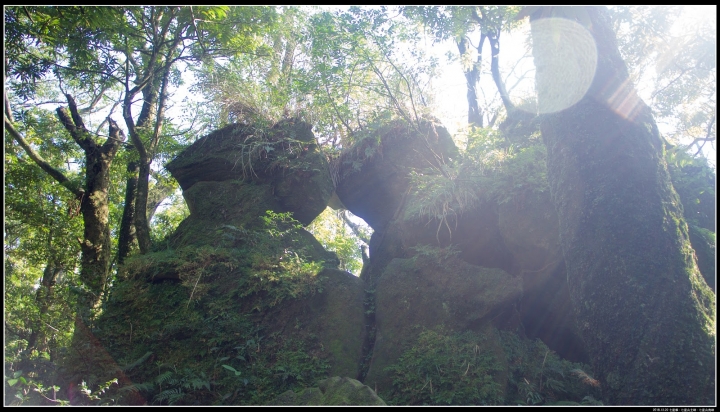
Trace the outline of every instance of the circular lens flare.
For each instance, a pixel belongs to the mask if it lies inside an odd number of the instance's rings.
[[[545,18],[533,22],[532,26],[533,42],[536,70],[536,89],[538,97],[538,113],[552,113],[566,109],[577,103],[587,92],[593,80],[597,64],[597,49],[592,35],[581,25],[574,21],[562,18]]]

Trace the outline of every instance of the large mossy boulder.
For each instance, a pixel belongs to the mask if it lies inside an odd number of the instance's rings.
[[[500,237],[512,256],[512,266],[510,272],[521,277],[523,284],[523,296],[519,303],[518,308],[522,318],[525,332],[529,338],[539,338],[560,355],[572,361],[588,361],[587,356],[577,325],[567,284],[567,276],[559,238],[557,215],[548,191],[544,192],[530,192],[510,201],[498,204],[498,221]]]
[[[381,388],[392,387],[392,380],[386,368],[396,362],[406,347],[415,340],[423,328],[431,329],[441,325],[449,331],[480,330],[492,324],[508,327],[517,326],[517,314],[515,310],[515,303],[523,293],[520,279],[498,269],[483,268],[469,264],[451,255],[445,255],[442,250],[429,250],[410,259],[394,259],[386,268],[375,289],[375,304],[376,336],[373,355],[365,381],[370,386]]]
[[[231,125],[197,141],[167,166],[179,181],[191,213],[159,251],[129,258],[123,266],[93,332],[128,382],[135,382],[125,391],[142,392],[149,404],[262,404],[288,389],[303,388],[331,375],[358,376],[367,332],[364,322],[364,289],[361,281],[347,272],[337,270],[338,259],[303,228],[324,209],[333,189],[324,155],[318,151],[309,124],[285,120],[268,129],[245,125]],[[99,364],[95,376],[111,375],[109,368]]]
[[[283,406],[385,406],[386,404],[371,388],[354,379],[336,376],[318,382],[318,387],[307,388],[297,393],[290,391],[283,393],[270,403],[270,405]]]
[[[396,120],[382,126],[361,140],[343,154],[340,159],[339,176],[336,192],[339,198],[348,210],[365,220],[374,230],[382,230],[386,224],[393,219],[401,206],[409,185],[409,178],[411,170],[440,166],[458,153],[450,135],[445,128],[430,121],[422,121],[418,123],[410,123],[400,120]]]
[[[267,129],[257,125],[236,124],[230,125],[199,139],[166,166],[180,184],[193,218],[204,220],[220,219],[229,224],[264,214],[263,207],[270,207],[277,212],[292,212],[294,218],[306,225],[324,210],[333,192],[333,186],[325,157],[319,150],[309,124],[294,120],[284,120]]]
[[[359,376],[365,332],[363,302],[364,292],[361,280],[346,272],[334,269],[320,269],[319,265],[299,258],[293,253],[280,256],[267,255],[268,248],[255,253],[238,249],[216,248],[206,246],[155,253],[132,259],[125,265],[93,333],[127,379],[145,388],[143,393],[149,403],[165,403],[160,390],[173,388],[172,384],[159,384],[162,374],[170,374],[178,389],[188,394],[185,398],[174,400],[175,404],[259,404],[288,389],[302,388],[330,375]],[[212,382],[214,391],[182,388],[182,382]],[[297,259],[285,268],[282,263],[284,259]],[[221,399],[216,396],[219,391],[229,395]],[[95,371],[97,377],[104,371]]]

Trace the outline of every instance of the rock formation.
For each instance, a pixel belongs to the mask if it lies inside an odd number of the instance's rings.
[[[587,362],[588,358],[571,305],[559,235],[557,215],[547,192],[527,192],[503,202],[485,198],[441,216],[428,213],[413,185],[413,175],[441,173],[459,154],[445,128],[428,120],[412,124],[394,120],[369,133],[340,156],[337,176],[331,177],[325,156],[318,150],[310,124],[289,119],[270,126],[234,124],[202,137],[166,166],[180,184],[191,214],[155,252],[129,259],[122,269],[94,333],[117,364],[104,373],[122,370],[127,389],[147,390],[149,404],[167,402],[171,390],[177,404],[383,405],[403,390],[420,404],[430,399],[417,394],[433,390],[431,379],[414,389],[395,387],[407,353],[422,353],[422,339],[437,337],[442,343],[463,342],[474,335],[471,352],[486,363],[464,361],[457,380],[471,382],[469,390],[483,392],[466,398],[498,403],[579,402],[598,396],[599,387],[585,366],[568,362]],[[303,229],[332,201],[364,219],[374,229],[361,279],[337,269],[337,257]],[[714,271],[714,234],[698,227],[691,236],[704,272]]]

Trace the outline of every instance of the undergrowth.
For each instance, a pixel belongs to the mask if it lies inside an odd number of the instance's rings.
[[[287,336],[278,331],[264,329],[262,319],[265,313],[273,313],[281,302],[311,295],[321,291],[322,285],[316,274],[323,269],[323,262],[312,260],[312,245],[308,245],[298,233],[302,226],[287,213],[267,212],[262,221],[262,229],[224,228],[223,232],[234,236],[233,247],[186,247],[149,254],[128,260],[109,298],[102,322],[103,329],[94,331],[111,354],[123,354],[123,358],[117,360],[118,368],[134,382],[113,390],[108,396],[121,397],[140,396],[147,404],[208,405],[261,405],[288,389],[310,386],[326,376],[328,365],[324,351],[315,337],[301,333],[303,339]]]
[[[515,333],[500,331],[494,336],[475,332],[447,333],[440,329],[422,331],[415,342],[407,347],[396,363],[386,369],[393,377],[393,387],[386,400],[391,405],[561,405],[598,404],[599,383],[586,372],[587,366],[574,363],[561,359],[539,340],[532,341],[519,338]]]
[[[419,336],[415,344],[404,352],[396,364],[385,369],[393,375],[393,393],[388,401],[395,405],[494,405],[502,403],[502,391],[495,377],[503,368],[496,358],[485,348],[483,336],[467,332],[447,336],[441,332],[426,329]]]
[[[451,233],[459,216],[486,201],[501,203],[506,203],[523,197],[527,192],[543,192],[548,190],[547,175],[545,160],[546,154],[544,146],[535,134],[521,142],[509,143],[500,132],[490,129],[475,129],[469,133],[467,148],[455,162],[443,164],[439,167],[415,170],[410,175],[412,201],[407,209],[405,219],[417,218],[438,223],[437,232],[447,230]]]

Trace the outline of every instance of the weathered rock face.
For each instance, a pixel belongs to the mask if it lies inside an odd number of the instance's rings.
[[[223,402],[248,403],[248,399],[238,400],[246,384],[267,395],[270,383],[275,391],[306,379],[311,382],[327,374],[358,377],[365,334],[362,281],[348,273],[337,269],[337,256],[325,250],[311,234],[280,215],[265,215],[268,210],[275,213],[290,212],[302,223],[308,224],[324,209],[333,189],[324,156],[317,149],[309,125],[301,122],[284,121],[265,131],[246,125],[232,125],[200,139],[167,166],[179,181],[191,213],[169,240],[169,249],[130,259],[120,272],[120,276],[99,322],[103,327],[96,334],[113,358],[124,364],[150,357],[156,362],[140,363],[127,374],[135,383],[154,383],[158,372],[155,363],[192,366],[188,369],[173,368],[177,383],[189,378],[201,382],[214,375],[214,385],[229,393]],[[207,403],[212,394],[197,390],[193,398],[185,397],[179,403]],[[226,367],[235,368],[237,379],[220,367],[219,358]]]
[[[547,192],[527,194],[517,201],[508,202],[498,205],[498,222],[501,238],[511,255],[512,264],[511,273],[521,276],[523,284],[523,296],[518,305],[526,335],[531,338],[538,338],[566,359],[577,362],[587,362],[588,358],[578,329],[568,290],[566,272],[559,239],[557,215]]]
[[[445,139],[426,140],[422,134],[397,124],[380,130],[372,148],[382,154],[364,160],[366,147],[361,144],[343,156],[343,166],[347,168],[356,163],[363,164],[355,170],[346,171],[337,188],[337,196],[351,212],[364,218],[375,230],[370,245],[371,267],[364,271],[369,288],[376,290],[378,300],[385,292],[384,279],[393,260],[413,258],[422,250],[456,251],[458,260],[477,267],[500,269],[521,291],[515,297],[497,304],[496,310],[513,315],[522,325],[527,337],[543,339],[551,348],[572,360],[581,361],[587,358],[572,312],[558,236],[557,216],[547,194],[529,194],[525,198],[501,204],[486,200],[459,214],[447,216],[447,222],[418,216],[417,199],[411,193],[410,172],[418,173],[432,165],[439,166],[440,160],[447,163],[456,152]],[[386,381],[382,369],[396,360],[402,345],[413,340],[412,333],[389,345],[394,348],[386,353],[381,338],[384,318],[401,310],[398,302],[391,299],[383,309],[376,303],[377,335],[372,362],[385,366],[381,367],[371,366],[368,378]],[[446,293],[441,288],[421,287],[423,297]],[[434,327],[436,322],[418,320],[419,326]],[[435,277],[455,276],[440,270]],[[407,150],[408,147],[421,147],[421,151]],[[378,356],[387,358],[376,363]],[[481,293],[476,299],[484,299]]]
[[[254,126],[238,124],[228,126],[198,140],[166,166],[180,184],[193,218],[217,219],[229,223],[261,215],[266,211],[257,208],[268,207],[277,212],[293,212],[294,218],[306,225],[324,210],[333,192],[332,183],[324,155],[318,150],[309,123],[289,120],[281,122],[266,130]],[[256,186],[262,186],[263,190],[254,190]],[[207,187],[208,182],[216,182]]]
[[[442,126],[429,122],[422,122],[419,127],[401,121],[394,121],[376,131],[374,136],[365,139],[340,157],[340,181],[336,189],[337,195],[352,213],[362,218],[376,231],[380,230],[393,219],[402,203],[409,184],[409,175],[412,168],[419,169],[434,166],[438,167],[456,154],[457,150],[448,132]]]
[[[216,402],[222,390],[222,404],[263,404],[281,392],[271,405],[385,405],[370,388],[348,377],[356,378],[378,391],[390,402],[438,403],[435,398],[415,397],[426,388],[405,372],[418,370],[408,357],[428,357],[434,374],[435,349],[446,346],[472,353],[475,359],[457,373],[460,381],[475,373],[468,390],[484,393],[463,398],[467,403],[530,401],[520,384],[544,375],[546,401],[558,397],[548,387],[550,350],[571,361],[588,361],[585,345],[579,335],[569,293],[565,261],[561,250],[557,215],[548,193],[526,192],[502,203],[485,197],[444,221],[418,212],[420,201],[413,192],[411,173],[435,173],[458,153],[445,129],[424,121],[418,128],[399,121],[390,122],[341,156],[337,200],[373,227],[369,261],[361,279],[336,269],[338,260],[309,233],[277,213],[288,212],[305,225],[325,209],[334,189],[324,156],[316,148],[309,124],[287,120],[268,129],[245,125],[230,125],[199,140],[167,166],[180,183],[191,213],[168,241],[168,249],[131,259],[122,267],[95,334],[110,356],[104,356],[108,378],[121,369],[125,383],[154,383],[159,378],[157,365],[184,365],[186,369],[174,368],[176,382],[204,382],[212,375],[213,391],[197,391],[180,402],[186,404]],[[691,225],[690,237],[706,280],[714,278],[714,234]],[[594,390],[584,387],[595,379],[570,376],[580,366],[554,360],[559,379],[577,403]],[[283,391],[318,384],[301,392]],[[440,372],[433,382],[449,379]],[[440,346],[428,351],[427,341]],[[396,385],[398,377],[407,378],[404,384]]]
[[[362,346],[367,332],[364,326],[364,314],[363,305],[364,293],[362,281],[348,272],[334,269],[325,269],[317,275],[322,286],[322,291],[308,298],[290,301],[263,316],[265,322],[270,330],[284,331],[292,331],[298,324],[303,325],[303,334],[314,334],[321,346],[328,356],[329,365],[328,374],[332,376],[336,375],[357,377],[359,374],[362,355]]]
[[[371,388],[354,379],[336,376],[318,382],[318,387],[308,388],[298,393],[291,391],[287,391],[276,398],[270,405],[285,406],[385,406],[386,404]]]
[[[520,280],[499,269],[490,269],[471,265],[456,257],[418,256],[410,259],[394,259],[385,269],[378,282],[375,293],[376,311],[376,337],[373,356],[365,382],[372,387],[391,388],[392,382],[386,368],[396,362],[409,342],[414,342],[423,328],[431,329],[442,325],[448,332],[469,330],[478,331],[493,323],[511,327],[519,325],[512,308],[523,292]]]

